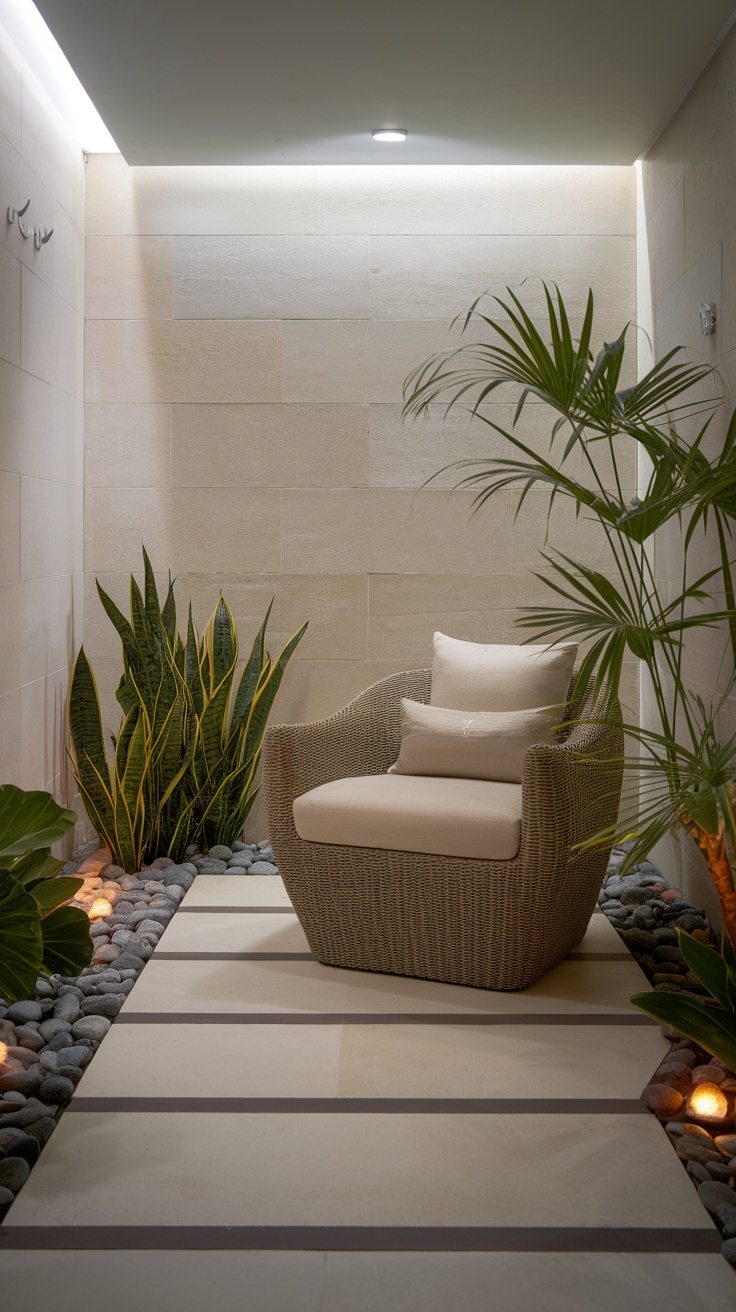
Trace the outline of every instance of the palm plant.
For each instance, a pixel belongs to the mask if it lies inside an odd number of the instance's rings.
[[[459,486],[472,489],[475,510],[505,488],[519,489],[518,512],[532,488],[550,491],[549,532],[556,501],[566,500],[599,525],[609,558],[607,572],[548,547],[542,554],[545,570],[536,575],[553,593],[548,604],[522,608],[518,621],[533,641],[588,640],[574,695],[593,678],[598,692],[604,685],[617,694],[625,657],[644,662],[656,705],[658,722],[654,730],[625,725],[636,749],[626,766],[637,773],[638,823],[595,836],[590,842],[609,843],[624,835],[635,840],[623,869],[630,868],[674,822],[684,825],[705,855],[720,900],[726,932],[736,946],[736,891],[734,886],[736,739],[719,745],[717,715],[734,681],[730,676],[720,705],[709,709],[689,692],[683,672],[684,639],[692,628],[725,626],[725,656],[732,667],[736,656],[736,610],[731,562],[733,525],[736,520],[736,413],[732,416],[721,451],[710,460],[705,451],[706,439],[720,400],[704,402],[695,390],[713,372],[710,367],[679,362],[676,349],[664,356],[632,387],[621,386],[630,326],[593,356],[594,298],[590,291],[581,325],[574,334],[561,293],[544,285],[547,320],[544,336],[511,288],[506,299],[494,298],[504,319],[492,318],[474,303],[463,320],[463,331],[481,325],[484,341],[468,340],[420,365],[406,380],[404,416],[418,417],[441,398],[449,409],[464,401],[473,416],[505,439],[509,453],[494,459],[455,462]],[[664,597],[656,579],[651,547],[653,535],[673,522],[681,533],[682,569],[677,596]],[[539,454],[519,434],[517,427],[529,398],[544,402],[554,413],[547,456]],[[626,499],[624,461],[639,446],[648,456],[652,469],[643,496]],[[483,404],[496,390],[512,383],[518,394],[510,431],[483,414]],[[695,535],[709,530],[718,546],[714,567],[694,578],[688,563]],[[611,479],[601,474],[601,452],[606,454]],[[580,457],[586,477],[577,476],[572,456]],[[695,432],[689,441],[680,432],[685,421]],[[723,592],[725,606],[717,608],[714,590]]]

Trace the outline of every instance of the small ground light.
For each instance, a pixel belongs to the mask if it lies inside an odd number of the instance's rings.
[[[722,1123],[729,1119],[730,1107],[730,1100],[724,1091],[716,1084],[704,1082],[697,1086],[690,1095],[686,1108],[686,1114],[701,1123],[714,1125]]]
[[[386,128],[382,129],[373,129],[372,136],[374,140],[382,142],[402,142],[406,140],[408,134],[406,129],[400,128]]]

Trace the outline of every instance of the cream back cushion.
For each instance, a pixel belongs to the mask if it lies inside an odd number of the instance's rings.
[[[480,644],[458,640],[438,632],[434,636],[434,651],[430,705],[465,711],[506,712],[561,705],[566,702],[577,649],[576,643],[550,646]]]
[[[525,753],[534,743],[554,743],[558,741],[555,729],[562,717],[562,707],[547,707],[511,712],[469,712],[430,706],[403,698],[401,750],[398,759],[388,772],[406,775],[472,779],[520,784]]]

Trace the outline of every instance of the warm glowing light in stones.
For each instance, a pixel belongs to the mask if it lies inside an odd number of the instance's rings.
[[[89,909],[88,914],[90,919],[99,919],[104,918],[112,914],[113,907],[105,897],[98,897],[93,903]]]
[[[695,1088],[688,1099],[686,1109],[687,1114],[701,1121],[716,1122],[725,1121],[729,1115],[729,1100],[727,1096],[719,1086],[713,1083],[703,1082]]]
[[[0,1064],[2,1064],[6,1061],[8,1054],[8,1047],[4,1042],[0,1042]]]

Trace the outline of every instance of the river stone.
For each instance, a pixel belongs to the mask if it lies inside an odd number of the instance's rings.
[[[256,875],[260,874],[267,875],[278,875],[279,871],[275,865],[265,860],[256,860],[250,867],[248,871],[249,875]]]
[[[94,1016],[113,1017],[117,1015],[124,1000],[124,995],[112,993],[86,999],[82,1004],[82,1011],[84,1016]]]
[[[625,930],[621,936],[628,947],[634,951],[644,953],[652,952],[657,945],[657,941],[652,932],[639,928]]]
[[[21,1024],[28,1021],[41,1021],[43,1017],[43,1011],[40,1003],[35,1001],[22,1001],[13,1004],[8,1008],[7,1015],[7,1019],[14,1023],[18,1022]]]
[[[709,1149],[703,1144],[683,1135],[676,1142],[676,1151],[682,1161],[694,1161],[706,1164],[712,1161],[723,1161],[714,1150]]]
[[[55,1128],[55,1121],[52,1116],[46,1114],[38,1118],[27,1126],[27,1132],[29,1136],[33,1136],[39,1143],[42,1149],[48,1141]],[[43,1110],[48,1111],[45,1107]]]
[[[75,1039],[91,1039],[99,1042],[104,1038],[110,1027],[111,1023],[105,1015],[85,1015],[72,1026],[72,1033]]]
[[[650,1079],[650,1086],[659,1085],[666,1086],[683,1094],[690,1092],[692,1083],[690,1070],[684,1065],[672,1066],[664,1068],[659,1068]]]
[[[716,1146],[723,1155],[728,1159],[736,1157],[736,1133],[716,1135],[715,1140]]]
[[[93,1052],[89,1047],[80,1044],[64,1050],[62,1061],[65,1065],[73,1065],[82,1068],[86,1066],[91,1059]]]
[[[193,862],[199,874],[204,875],[214,875],[227,873],[227,862],[211,858],[199,857]]]
[[[645,1087],[641,1095],[641,1100],[654,1114],[663,1119],[677,1114],[684,1105],[684,1099],[682,1093],[678,1090],[665,1084],[654,1083]]]
[[[0,1160],[0,1187],[9,1189],[14,1194],[20,1190],[30,1174],[30,1165],[23,1157],[7,1157]]]
[[[691,1178],[698,1184],[708,1182],[713,1178],[709,1172],[709,1168],[701,1163],[689,1160],[686,1164],[686,1169]],[[716,1163],[711,1163],[712,1167]]]
[[[46,1045],[54,1037],[61,1033],[69,1033],[71,1028],[70,1022],[54,1017],[42,1022],[39,1028],[39,1032]]]
[[[58,1053],[67,1048],[71,1047],[73,1043],[71,1036],[70,1031],[57,1033],[48,1043],[45,1050]]]
[[[736,1169],[725,1162],[710,1162],[707,1169],[711,1178],[714,1180],[722,1182],[733,1187],[736,1180]]]
[[[28,1096],[37,1092],[41,1081],[41,1069],[37,1065],[35,1068],[23,1071],[10,1072],[0,1077],[0,1094],[9,1091],[16,1091]]]
[[[46,1079],[41,1085],[39,1092],[43,1098],[56,1101],[58,1103],[64,1103],[70,1099],[74,1091],[74,1085],[71,1079],[59,1074],[55,1074]]]
[[[666,944],[661,944],[654,949],[654,959],[658,962],[674,962],[679,964],[683,959],[679,947]]]
[[[59,998],[55,1005],[53,1014],[55,1019],[72,1023],[80,1016],[80,1004],[78,998],[72,994],[65,994]]]
[[[120,966],[122,971],[132,970],[139,972],[145,964],[142,953],[133,952],[132,947],[130,951],[125,951],[117,961]]]
[[[725,1071],[721,1068],[708,1065],[703,1065],[694,1067],[691,1073],[691,1077],[694,1084],[703,1083],[713,1083],[719,1085],[723,1082],[726,1077]]]
[[[38,1059],[38,1054],[31,1049],[19,1046],[7,1045],[7,1055],[9,1059],[20,1062],[24,1070],[37,1063]]]
[[[171,910],[162,908],[148,908],[148,907],[135,912],[129,919],[128,922],[131,928],[134,927],[140,932],[147,932],[141,929],[142,924],[148,926],[148,922],[153,922],[153,928],[160,931],[161,927],[167,925],[171,919],[173,914]]]
[[[47,1072],[54,1071],[58,1064],[58,1053],[47,1050],[40,1054],[39,1061],[41,1068]]]
[[[730,1188],[727,1184],[715,1181],[699,1184],[698,1193],[701,1201],[708,1211],[717,1215],[717,1210],[720,1206],[725,1205],[732,1208],[736,1208],[736,1191]]]
[[[175,867],[165,872],[163,882],[167,888],[175,886],[181,887],[184,891],[188,891],[194,881],[196,870],[194,874],[186,870],[182,867]]]
[[[206,856],[208,860],[229,861],[233,855],[233,851],[230,847],[223,844],[217,844],[210,848]]]
[[[3,1019],[0,1022],[0,1042],[15,1045],[15,1028],[10,1021]]]
[[[37,1139],[25,1132],[20,1130],[10,1146],[9,1156],[25,1158],[29,1166],[33,1166],[39,1157],[40,1151],[40,1146]]]

